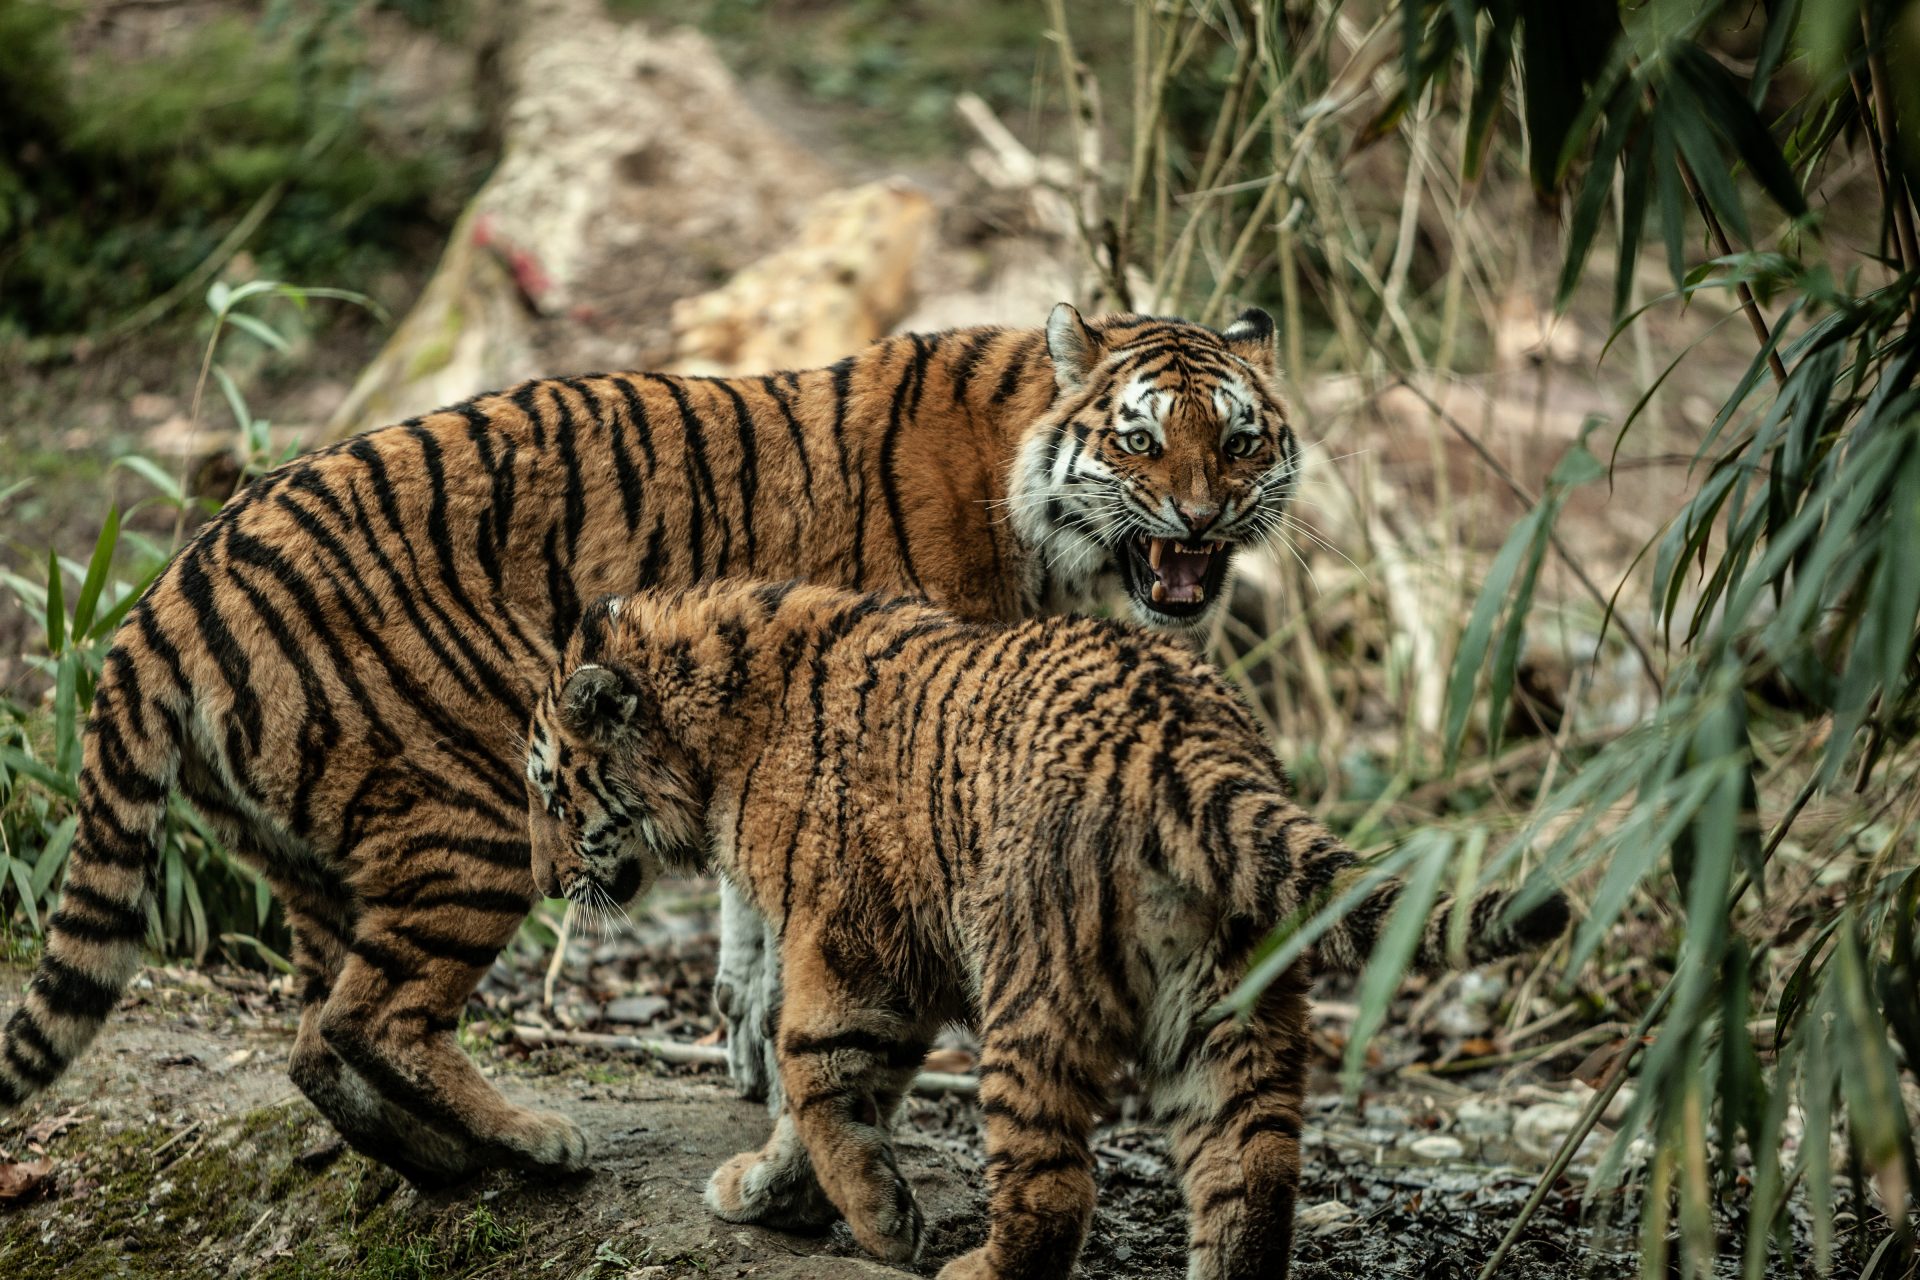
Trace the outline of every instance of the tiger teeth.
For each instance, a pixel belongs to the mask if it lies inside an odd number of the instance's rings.
[[[1162,539],[1155,538],[1150,541],[1149,559],[1152,567],[1156,573],[1160,570],[1165,551],[1166,542]],[[1156,591],[1163,595],[1165,590],[1163,586],[1157,586]]]

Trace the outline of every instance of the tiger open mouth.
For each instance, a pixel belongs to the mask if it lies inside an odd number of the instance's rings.
[[[1221,590],[1231,557],[1231,544],[1223,541],[1193,542],[1141,535],[1122,544],[1118,557],[1123,582],[1135,602],[1152,612],[1175,620],[1198,616]]]

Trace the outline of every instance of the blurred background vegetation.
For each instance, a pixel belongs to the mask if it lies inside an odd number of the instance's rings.
[[[953,107],[968,92],[1046,157],[1085,305],[1143,307],[1216,322],[1251,303],[1280,316],[1286,376],[1313,453],[1287,549],[1249,575],[1214,643],[1314,804],[1352,838],[1433,887],[1498,877],[1567,888],[1584,922],[1504,1006],[1513,1058],[1579,1071],[1596,1089],[1540,1185],[1543,1197],[1617,1099],[1627,1100],[1584,1191],[1594,1211],[1637,1235],[1645,1275],[1913,1274],[1920,1029],[1920,750],[1920,351],[1911,329],[1920,264],[1920,5],[1907,0],[1465,0],[884,3],[879,0],[607,0],[625,18],[699,25],[769,101],[848,168],[900,168],[963,192],[957,157],[977,139]],[[287,279],[344,287],[401,312],[499,146],[489,67],[506,20],[493,4],[197,3],[157,26],[124,23],[120,6],[0,0],[0,349],[10,461],[0,480],[12,605],[0,628],[23,657],[0,674],[0,896],[14,948],[31,949],[70,837],[76,731],[111,622],[193,519],[285,449],[268,420],[323,416],[380,335],[374,312],[276,290],[207,299],[209,285]],[[266,901],[182,810],[173,818],[155,946],[273,965],[281,938]],[[213,476],[148,461],[138,396],[171,398],[153,417],[232,416],[236,456]],[[1362,983],[1346,1063],[1355,1082],[1405,955],[1388,945]],[[1568,1010],[1550,1040],[1525,1011],[1544,992]],[[1274,966],[1312,939],[1312,923],[1273,942]]]

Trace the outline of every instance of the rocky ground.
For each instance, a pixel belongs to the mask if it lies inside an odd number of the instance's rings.
[[[575,941],[548,1008],[540,996],[546,959],[532,939],[496,966],[472,1003],[462,1039],[511,1098],[575,1115],[593,1141],[593,1172],[573,1181],[546,1185],[503,1174],[428,1196],[342,1146],[282,1073],[296,1015],[286,980],[228,967],[147,969],[93,1050],[47,1095],[0,1127],[0,1273],[25,1277],[360,1277],[385,1280],[522,1275],[574,1280],[711,1276],[812,1277],[898,1274],[861,1256],[843,1227],[813,1238],[732,1226],[711,1218],[699,1198],[709,1172],[726,1157],[764,1139],[765,1110],[735,1097],[721,1071],[572,1046],[527,1047],[513,1027],[619,1032],[689,1046],[718,1039],[708,1010],[715,954],[708,897],[697,884],[663,893],[631,934]],[[1472,1277],[1500,1240],[1588,1090],[1569,1073],[1614,1030],[1555,1024],[1504,1030],[1516,1003],[1551,1011],[1518,967],[1453,977],[1404,996],[1357,1100],[1344,1101],[1330,1072],[1353,1009],[1330,994],[1315,1017],[1323,1070],[1310,1106],[1297,1277]],[[1184,1211],[1158,1134],[1123,1097],[1098,1138],[1100,1208],[1079,1274],[1094,1280],[1184,1276]],[[902,1161],[928,1215],[923,1275],[981,1239],[985,1216],[976,1114],[970,1099],[952,1094],[911,1099],[900,1137]],[[1562,1181],[1501,1274],[1509,1277],[1634,1274],[1637,1256],[1605,1207],[1582,1220],[1580,1180]],[[0,1005],[16,1000],[25,970],[0,972]],[[963,1073],[971,1057],[957,1039],[938,1065]]]

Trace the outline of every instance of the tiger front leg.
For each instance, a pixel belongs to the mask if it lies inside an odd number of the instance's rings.
[[[932,1027],[904,1022],[894,1011],[901,1002],[891,991],[876,991],[873,971],[842,975],[830,971],[813,940],[790,931],[783,948],[787,981],[778,1039],[786,1112],[828,1199],[846,1219],[856,1241],[872,1255],[899,1266],[917,1258],[924,1229],[923,1215],[896,1159],[889,1133],[899,1104],[930,1043]],[[751,1164],[764,1164],[782,1136],[777,1128],[773,1145],[757,1156],[737,1158],[716,1175],[715,1186],[731,1179],[744,1190],[749,1187]]]
[[[709,1208],[723,1220],[792,1231],[815,1230],[829,1225],[839,1214],[821,1186],[790,1113],[779,1115],[773,1134],[763,1149],[734,1156],[711,1176],[704,1197]]]
[[[778,935],[752,904],[729,880],[721,879],[720,955],[715,990],[715,1009],[725,1025],[728,1071],[743,1098],[767,1101],[769,1112],[777,1117],[783,1107],[775,1032],[779,1017],[781,985]]]

